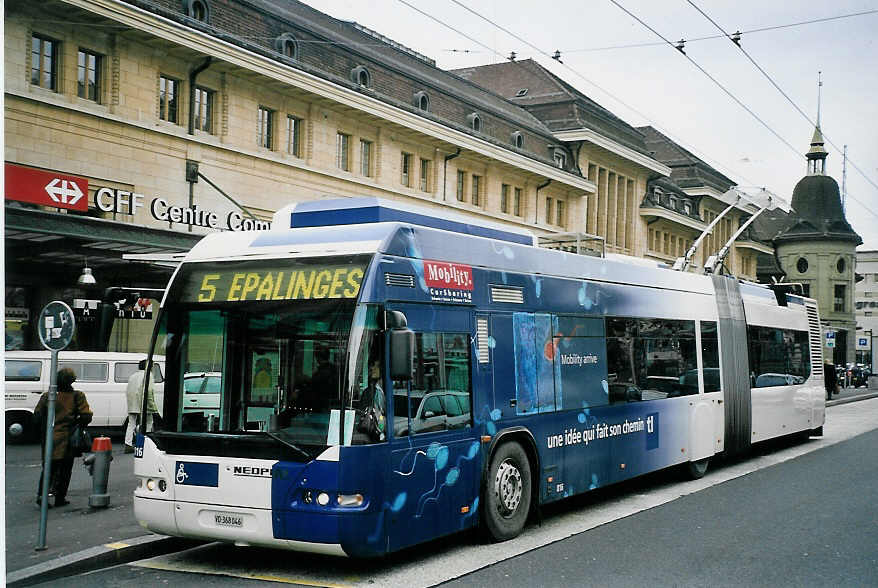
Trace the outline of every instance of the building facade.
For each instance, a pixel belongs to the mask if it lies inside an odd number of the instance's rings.
[[[530,59],[451,72],[438,69],[432,59],[355,23],[340,21],[293,0],[50,0],[38,3],[10,0],[5,4],[6,349],[39,347],[33,319],[48,300],[60,299],[74,306],[80,326],[73,348],[143,351],[155,317],[153,307],[178,258],[206,232],[269,228],[273,213],[291,203],[333,197],[371,196],[417,204],[440,216],[448,211],[532,231],[543,238],[562,240],[571,233],[587,236],[604,251],[671,264],[727,205],[722,194],[735,183],[651,128],[636,129]],[[697,272],[751,211],[740,205],[708,237],[691,269]],[[755,278],[754,252],[772,250],[752,239],[743,239],[733,250],[725,271],[746,278]],[[115,316],[112,331],[101,330],[101,312]],[[97,283],[82,278],[87,266]]]
[[[262,2],[72,0],[31,3],[13,0],[5,4],[6,250],[7,348],[38,346],[32,319],[46,301],[57,298],[71,303],[82,320],[77,346],[88,349],[99,337],[88,328],[97,303],[109,297],[108,287],[162,288],[172,270],[149,261],[187,250],[206,231],[266,228],[274,211],[292,202],[342,196],[373,196],[418,203],[441,215],[445,209],[546,233],[574,231],[587,217],[588,196],[598,188],[578,172],[571,157],[554,157],[567,149],[538,119],[499,96],[437,68],[432,60],[356,24],[339,21],[297,2]],[[136,351],[144,348],[150,321],[136,322],[121,306],[110,348]],[[98,283],[78,285],[77,278],[87,264]],[[552,215],[538,214],[539,205],[552,201]]]
[[[757,231],[773,243],[776,255],[760,260],[760,280],[765,282],[778,281],[798,284],[804,294],[817,300],[824,334],[823,357],[837,365],[854,361],[856,325],[854,298],[856,259],[855,249],[863,241],[846,220],[837,182],[825,173],[825,162],[827,154],[819,124],[814,131],[810,148],[806,155],[809,172],[795,186],[791,202],[793,212],[788,214],[778,211],[766,214]]]
[[[855,361],[871,366],[873,373],[878,365],[878,357],[876,357],[878,338],[878,251],[872,250],[856,251],[856,273],[863,278],[855,283],[855,289],[856,343],[856,354]]]

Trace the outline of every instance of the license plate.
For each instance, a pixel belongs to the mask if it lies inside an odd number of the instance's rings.
[[[215,524],[219,526],[236,527],[243,527],[243,517],[240,515],[217,513],[214,516]]]

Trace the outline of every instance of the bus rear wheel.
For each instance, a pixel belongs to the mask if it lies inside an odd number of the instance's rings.
[[[700,479],[705,475],[708,469],[710,458],[705,458],[697,461],[691,461],[686,464],[686,473],[690,479]]]
[[[508,442],[498,447],[492,458],[488,473],[483,512],[483,520],[489,537],[495,541],[504,541],[515,537],[520,534],[527,520],[531,505],[532,485],[530,464],[526,453],[518,442]]]

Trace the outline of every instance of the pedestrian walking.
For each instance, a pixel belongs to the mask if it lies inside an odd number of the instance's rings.
[[[837,380],[836,369],[834,365],[827,362],[824,366],[824,381],[826,393],[826,399],[830,401],[833,393],[838,393],[837,386]]]
[[[126,453],[133,453],[136,428],[140,423],[140,414],[142,406],[144,382],[146,375],[147,359],[138,362],[138,370],[130,376],[126,388],[126,394],[128,417],[128,423],[124,440]],[[147,397],[147,417],[145,421],[146,431],[151,431],[153,427],[153,422],[158,410],[154,397],[154,379],[151,371],[148,378]]]
[[[86,426],[91,422],[93,414],[83,392],[74,390],[73,385],[76,379],[76,373],[70,368],[62,368],[57,375],[57,396],[55,406],[55,418],[53,432],[53,449],[51,457],[51,469],[49,493],[55,496],[54,506],[61,506],[69,504],[66,498],[72,471],[74,456],[69,441],[75,425]],[[44,392],[39,399],[34,413],[40,424],[42,453],[45,454],[48,402],[48,392]],[[42,493],[43,474],[41,471],[36,502],[40,504]]]

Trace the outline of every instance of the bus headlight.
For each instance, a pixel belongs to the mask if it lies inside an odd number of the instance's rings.
[[[324,492],[320,492],[317,497],[316,502],[321,506],[327,506],[329,502],[330,498],[328,494]]]
[[[153,491],[155,488],[156,484],[155,480],[151,479],[148,479],[146,483],[146,487],[149,491]]]
[[[363,494],[339,494],[337,497],[338,504],[342,507],[359,507],[363,505],[364,499]]]

